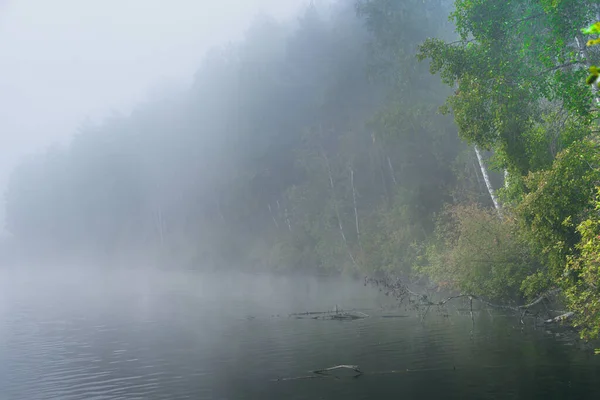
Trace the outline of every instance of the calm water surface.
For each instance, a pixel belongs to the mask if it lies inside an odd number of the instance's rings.
[[[470,318],[451,309],[447,317],[433,312],[421,323],[417,316],[401,309],[402,318],[381,318],[392,312],[368,311],[373,317],[350,322],[287,318],[288,313],[339,307],[375,310],[388,301],[375,290],[359,283],[311,278],[283,278],[243,275],[220,276],[188,272],[124,272],[96,273],[84,272],[26,273],[0,272],[0,399],[418,399],[600,399],[600,361],[564,335],[531,328],[522,329],[514,318],[483,314],[476,317],[473,333]],[[304,376],[310,371],[340,364],[358,364],[365,374],[357,378],[348,377],[275,381],[279,378]]]

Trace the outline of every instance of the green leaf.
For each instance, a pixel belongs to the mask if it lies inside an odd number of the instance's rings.
[[[587,34],[600,34],[600,21],[598,21],[586,28],[582,29],[582,33]]]

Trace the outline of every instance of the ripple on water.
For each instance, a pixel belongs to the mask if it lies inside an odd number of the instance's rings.
[[[206,280],[194,275],[165,274],[155,279],[143,278],[144,286],[120,277],[103,277],[104,289],[83,290],[98,279],[79,277],[82,289],[61,289],[60,282],[52,282],[55,290],[31,292],[32,278],[22,288],[16,284],[3,292],[0,313],[0,398],[13,399],[204,399],[303,399],[307,398],[348,399],[390,398],[390,394],[404,398],[553,398],[576,398],[576,394],[599,395],[595,383],[600,377],[599,363],[566,345],[567,339],[535,333],[522,334],[502,318],[495,325],[478,318],[473,337],[469,317],[437,318],[434,314],[422,324],[415,315],[404,318],[371,318],[350,322],[286,318],[288,312],[328,309],[334,304],[357,306],[374,300],[362,285],[342,287],[341,283],[311,280],[282,283],[273,277],[265,283],[258,278],[228,279],[223,282]],[[367,374],[357,379],[319,379],[271,383],[274,378],[305,375],[309,371],[338,364],[358,364]],[[231,294],[231,288],[249,282],[249,287]],[[365,299],[356,300],[356,293],[365,293]]]

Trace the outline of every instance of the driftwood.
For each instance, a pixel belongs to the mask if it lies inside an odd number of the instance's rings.
[[[366,317],[345,312],[342,312],[338,313],[315,317],[312,319],[327,320],[353,320],[362,319],[366,318]]]
[[[317,311],[298,313],[293,313],[288,315],[291,317],[296,317],[297,319],[301,319],[305,317],[312,319],[325,320],[354,320],[368,318],[369,316],[368,314],[358,311],[354,310],[348,311],[339,310],[336,305],[335,310],[329,311]]]
[[[362,374],[362,372],[357,365],[347,365],[343,364],[345,365],[339,365],[319,370],[317,370],[311,371],[316,374],[321,374],[332,371],[342,369],[346,369],[351,370],[357,373],[358,374]]]
[[[313,375],[308,375],[295,377],[285,378],[278,378],[273,381],[280,381],[303,380],[308,379],[329,378],[327,377],[340,379],[336,376],[328,373],[337,370],[349,370],[355,373],[352,377],[355,378],[363,374],[358,365],[349,365],[343,364],[332,367],[316,370],[310,371]]]
[[[390,370],[382,371],[363,372],[357,365],[340,365],[320,370],[311,371],[311,375],[273,379],[272,381],[289,381],[311,379],[331,378],[340,379],[340,378],[334,375],[327,374],[326,372],[342,369],[346,370],[350,370],[357,373],[349,377],[353,378],[357,378],[363,375],[385,375],[390,374],[413,373],[457,370],[456,366],[444,368],[433,368],[411,369]],[[512,368],[510,365],[500,365],[494,366],[484,365],[476,367],[479,369],[495,369]]]
[[[289,316],[306,316],[315,315],[330,314],[333,312],[331,311],[318,311],[314,312],[310,312],[294,313],[289,314]]]

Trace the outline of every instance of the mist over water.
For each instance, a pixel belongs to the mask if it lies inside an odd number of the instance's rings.
[[[96,271],[56,271],[34,275],[21,272],[2,272],[0,319],[0,387],[3,398],[10,399],[151,399],[303,399],[384,398],[400,393],[408,398],[558,398],[593,398],[600,393],[594,383],[600,376],[600,363],[574,348],[571,340],[540,329],[520,328],[517,318],[497,316],[493,319],[484,313],[477,317],[473,335],[469,316],[451,309],[449,318],[433,313],[422,323],[419,315],[406,310],[381,311],[381,305],[390,305],[390,299],[354,280],[302,277],[291,278],[251,274],[218,274],[186,272]],[[373,315],[357,321],[329,321],[288,317],[288,313],[329,310],[335,306],[346,309],[358,308]],[[358,364],[365,376],[285,381],[273,380],[307,375],[310,371],[340,364]],[[381,318],[393,314],[404,318]]]
[[[77,0],[0,0],[0,224],[0,400],[232,399],[600,399],[600,359],[571,325],[551,322],[555,316],[584,318],[593,331],[600,319],[597,283],[598,221],[593,193],[600,176],[596,122],[589,87],[583,86],[582,66],[600,60],[600,51],[580,48],[579,26],[569,25],[600,16],[597,0],[582,0],[582,9],[569,10],[565,2],[410,0],[271,1],[111,0],[88,2]],[[381,288],[367,285],[368,278],[390,279],[405,296],[402,303]],[[566,270],[580,278],[567,294]],[[433,307],[448,291],[462,296]]]

